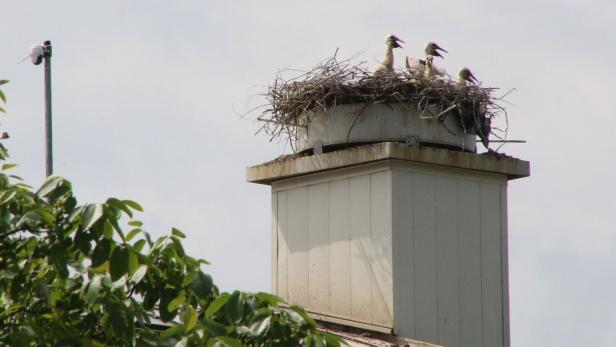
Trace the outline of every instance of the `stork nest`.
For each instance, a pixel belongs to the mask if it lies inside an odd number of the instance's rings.
[[[453,112],[459,117],[460,123],[466,132],[478,135],[487,148],[491,135],[501,140],[506,137],[506,129],[499,129],[491,125],[495,117],[503,115],[508,125],[506,110],[501,104],[508,93],[500,97],[493,96],[497,88],[490,88],[479,85],[462,84],[447,78],[418,78],[405,71],[398,71],[394,73],[374,75],[360,64],[352,64],[351,59],[338,61],[335,53],[331,58],[324,60],[309,71],[280,70],[264,94],[268,102],[258,117],[263,124],[261,129],[269,135],[271,140],[278,138],[289,140],[292,147],[297,137],[297,128],[307,126],[305,117],[300,117],[307,112],[325,112],[329,109],[338,105],[355,104],[384,104],[389,105],[398,104],[407,107],[416,107],[421,117],[436,119],[442,122],[445,115]],[[295,76],[287,77],[291,73]]]

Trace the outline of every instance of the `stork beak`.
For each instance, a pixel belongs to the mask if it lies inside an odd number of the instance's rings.
[[[438,45],[436,44],[434,44],[435,54],[433,55],[443,58],[439,51],[441,51],[447,53],[449,52]]]
[[[442,52],[448,53],[448,51],[447,51],[438,45],[439,44],[434,43],[434,48],[437,50],[444,51]]]
[[[394,46],[392,47],[397,48],[402,48],[402,46],[398,43],[405,43],[404,41],[394,36]]]

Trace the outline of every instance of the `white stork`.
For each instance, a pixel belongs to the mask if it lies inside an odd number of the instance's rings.
[[[429,78],[436,77],[444,77],[448,75],[444,69],[434,65],[433,62],[433,57],[434,56],[430,55],[426,57],[426,62],[425,77]]]
[[[406,57],[406,66],[409,73],[414,76],[418,78],[431,77],[435,75],[441,76],[445,74],[443,70],[436,68],[432,63],[432,57],[437,56],[443,58],[439,51],[449,53],[434,42],[429,41],[424,48],[425,60],[413,57]]]
[[[394,62],[393,49],[396,48],[401,48],[400,42],[404,43],[404,41],[398,38],[393,34],[386,37],[386,50],[385,57],[374,67],[373,71],[374,75],[377,75],[387,73],[393,73],[394,71],[393,66]]]

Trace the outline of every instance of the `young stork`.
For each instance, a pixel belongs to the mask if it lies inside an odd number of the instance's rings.
[[[460,69],[458,73],[458,81],[460,84],[464,84],[468,83],[477,85],[479,82],[473,74],[469,68],[465,67],[461,69]]]
[[[425,77],[429,78],[436,77],[443,77],[448,76],[445,70],[434,65],[433,60],[434,56],[430,55],[426,57]]]
[[[396,37],[396,36],[392,34],[387,36],[385,41],[386,45],[386,50],[385,57],[374,67],[373,72],[374,75],[378,75],[386,73],[393,73],[394,71],[393,65],[394,61],[393,50],[395,48],[401,48],[400,42],[404,43],[404,41]]]
[[[406,67],[409,73],[413,76],[417,78],[424,78],[425,76],[426,64],[426,60],[421,59],[414,57],[408,57],[407,55],[406,60]]]
[[[449,53],[434,42],[429,41],[424,48],[425,60],[413,57],[406,57],[406,67],[410,74],[418,78],[431,77],[436,74],[444,75],[444,71],[432,66],[432,57],[437,56],[443,58],[439,51],[444,51],[442,52]],[[430,63],[427,61],[430,60]]]

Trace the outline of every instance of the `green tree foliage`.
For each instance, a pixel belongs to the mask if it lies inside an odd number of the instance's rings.
[[[0,90],[0,113],[4,113],[6,112],[3,106],[6,102],[6,97],[1,88]],[[0,143],[0,160],[6,160],[8,156],[8,153],[6,149],[3,144]],[[0,86],[7,84],[10,81],[6,80],[1,80],[0,78]]]
[[[300,307],[287,305],[279,298],[271,294],[239,292],[221,293],[203,267],[207,262],[187,255],[182,244],[185,235],[175,228],[166,236],[153,240],[135,215],[143,209],[135,201],[110,198],[103,203],[79,205],[68,180],[55,176],[49,178],[36,191],[6,172],[15,165],[3,164],[0,173],[0,346],[205,346],[212,347],[231,346],[340,346],[336,337],[317,331],[315,321]]]

